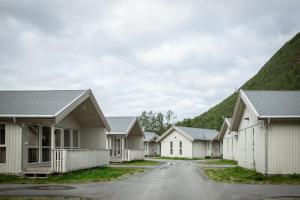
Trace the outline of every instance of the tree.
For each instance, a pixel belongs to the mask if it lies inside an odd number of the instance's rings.
[[[140,119],[141,126],[143,127],[144,131],[149,132],[154,132],[160,135],[162,134],[173,125],[176,123],[177,119],[177,118],[173,111],[168,111],[165,115],[161,112],[156,113],[152,111],[146,112],[148,111],[143,111],[139,119]]]

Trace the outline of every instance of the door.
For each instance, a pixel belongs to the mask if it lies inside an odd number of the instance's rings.
[[[112,156],[115,157],[120,157],[121,155],[121,138],[114,138],[113,137],[111,146],[112,148]]]

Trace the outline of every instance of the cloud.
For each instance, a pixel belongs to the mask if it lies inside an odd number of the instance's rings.
[[[240,86],[258,71],[269,58],[289,39],[299,31],[300,25],[298,21],[300,14],[298,10],[300,4],[298,0],[278,1],[205,1],[186,1],[172,0],[136,1],[132,0],[120,1],[96,1],[92,0],[78,1],[44,1],[26,0],[21,2],[12,0],[0,1],[0,89],[77,89],[92,88],[103,110],[106,115],[139,115],[143,110],[166,111],[170,109],[176,112],[179,119],[196,116],[214,105],[233,92],[235,88]]]

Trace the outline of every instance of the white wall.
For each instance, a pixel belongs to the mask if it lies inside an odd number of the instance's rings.
[[[237,160],[238,152],[238,137],[235,132],[230,132],[228,128],[227,129],[224,136],[223,141],[223,145],[222,149],[223,155],[223,159],[233,160]]]
[[[56,123],[56,127],[64,128],[68,128],[73,129],[80,130],[80,127],[78,123],[75,118],[74,118],[72,114],[70,114],[66,116],[62,121],[57,124]]]
[[[85,149],[106,149],[106,139],[107,141],[106,134],[106,128],[94,127],[92,128],[81,128],[80,131],[80,148]]]
[[[187,138],[180,133],[179,133],[175,130],[172,131],[172,132],[161,141],[161,156],[172,157],[187,157],[192,158],[193,156],[193,149],[192,142]],[[179,142],[182,141],[182,155],[179,154]],[[173,154],[170,154],[170,144],[171,140],[173,143]]]
[[[238,149],[237,160],[239,165],[246,168],[253,169],[261,173],[264,173],[265,167],[265,132],[266,130],[262,121],[257,120],[257,118],[253,112],[247,107],[246,107],[241,120],[238,133]]]
[[[205,141],[194,141],[193,144],[193,157],[198,158],[202,158],[206,156],[207,156],[207,142]]]
[[[271,120],[271,125],[269,126],[268,133],[268,174],[291,174],[295,173],[299,174],[300,172],[300,122],[298,121],[272,122]]]
[[[4,123],[5,125],[5,134],[6,154],[6,163],[0,163],[0,173],[17,174],[22,172],[22,129],[19,125],[11,123]]]

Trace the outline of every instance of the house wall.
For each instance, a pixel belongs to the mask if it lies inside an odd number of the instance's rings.
[[[145,150],[145,155],[147,156],[151,156],[158,155],[157,152],[157,143],[153,141],[149,141],[151,142],[143,142],[146,144],[143,146],[147,147],[143,150]]]
[[[80,148],[85,149],[106,149],[106,139],[107,141],[106,134],[106,129],[104,128],[97,127],[94,127],[90,128],[81,128],[80,131]]]
[[[144,142],[144,137],[141,135],[139,135],[129,134],[126,139],[126,143],[127,149],[136,150],[142,150],[144,149],[143,144],[144,144],[143,140]]]
[[[175,130],[172,131],[172,132],[161,141],[161,156],[172,157],[187,157],[192,158],[193,156],[193,145],[191,141],[180,133]],[[182,155],[179,154],[179,142],[182,141]],[[170,154],[170,144],[171,140],[173,143],[173,154]]]
[[[72,114],[70,114],[66,116],[62,121],[57,124],[56,123],[56,127],[64,128],[68,128],[73,129],[80,130],[80,127],[78,123],[75,118],[74,118]]]
[[[210,156],[215,157],[219,157],[221,155],[220,152],[220,145],[218,141],[213,141],[212,143],[211,141],[212,147],[212,155]]]
[[[286,121],[272,122],[272,120],[268,130],[268,174],[291,174],[295,173],[300,174],[300,147],[299,143],[300,139],[300,121]]]
[[[265,167],[265,132],[266,130],[262,121],[257,120],[257,118],[253,112],[247,107],[246,107],[243,114],[239,128],[238,135],[238,152],[237,156],[238,165],[249,169],[253,169],[261,173],[264,173]]]
[[[0,163],[0,173],[15,174],[21,173],[22,171],[22,130],[21,126],[18,125],[13,123],[4,123],[5,125],[5,135],[6,155],[6,163]]]
[[[222,151],[223,153],[223,159],[233,160],[237,160],[238,152],[238,137],[235,132],[230,132],[228,128],[227,129],[224,136],[223,141]]]
[[[193,157],[196,158],[202,158],[207,156],[207,142],[205,141],[194,141],[192,145],[192,149]]]

